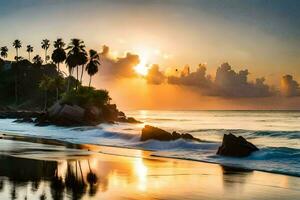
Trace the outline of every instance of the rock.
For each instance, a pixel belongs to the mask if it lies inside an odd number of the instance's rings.
[[[174,140],[179,139],[181,138],[181,134],[176,132],[177,131],[173,131],[172,135],[173,139],[176,139]]]
[[[90,107],[86,109],[85,108],[85,113],[84,120],[89,124],[96,124],[94,125],[98,124],[103,121],[103,115],[102,110],[95,106],[92,106]]]
[[[181,137],[184,139],[190,139],[191,140],[195,138],[191,135],[187,133],[183,134],[181,134]]]
[[[48,114],[50,118],[55,118],[59,114],[63,107],[60,103],[61,102],[56,102],[55,104],[51,106],[48,110]]]
[[[12,121],[14,122],[19,123],[33,123],[34,122],[32,118],[28,117],[24,117],[26,118],[20,118],[16,120]]]
[[[60,125],[66,126],[75,125],[79,125],[83,123],[84,121],[84,116],[85,110],[82,108],[76,105],[73,105],[73,106],[65,104],[59,113],[55,118],[55,122]]]
[[[151,139],[163,141],[168,141],[173,140],[172,134],[168,132],[158,128],[152,126],[146,125],[142,130],[141,141],[145,141]]]
[[[248,156],[253,152],[259,150],[256,146],[249,142],[244,138],[241,136],[237,137],[234,135],[230,133],[231,134],[224,134],[222,145],[219,148],[217,152],[218,155],[236,157],[244,157]]]
[[[132,117],[125,118],[127,117],[125,116],[120,116],[120,118],[119,116],[117,120],[118,122],[131,123],[143,123],[139,121]]]
[[[132,117],[128,117],[127,120],[128,123],[143,123],[139,121]]]
[[[201,142],[201,140],[192,136],[193,135],[187,134],[189,133],[183,134],[177,133],[176,131],[172,132],[172,134],[164,130],[152,126],[146,125],[142,130],[141,141],[145,141],[151,139],[163,141],[168,141],[180,139],[192,140],[196,141]]]
[[[103,106],[102,110],[103,112],[104,121],[117,121],[119,116],[119,112],[115,104],[111,104]]]

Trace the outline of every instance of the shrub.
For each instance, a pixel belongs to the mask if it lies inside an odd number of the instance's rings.
[[[96,90],[96,89],[92,87],[80,86],[77,90],[73,89],[68,92],[64,93],[62,100],[62,103],[73,105],[75,104],[85,108],[91,106],[95,106],[100,108],[104,105],[108,104],[110,100],[109,94],[107,90]]]

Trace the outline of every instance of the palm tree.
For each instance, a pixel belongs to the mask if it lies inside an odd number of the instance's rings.
[[[4,46],[0,48],[0,53],[1,57],[6,58],[7,58],[8,54],[8,50],[7,46]]]
[[[39,55],[35,55],[37,56],[34,56],[32,60],[33,60],[33,63],[39,66],[42,65],[43,61],[41,57]]]
[[[81,65],[81,71],[80,82],[82,85],[82,80],[84,68],[84,66],[88,61],[88,57],[86,51],[84,51],[80,53],[79,60],[79,65]]]
[[[48,61],[49,57],[47,57],[47,50],[49,49],[50,45],[50,41],[47,39],[43,39],[45,40],[42,40],[41,44],[43,45],[41,46],[43,50],[44,48],[45,52],[45,63],[47,63],[47,59]]]
[[[86,70],[87,72],[90,76],[89,86],[90,88],[92,77],[94,75],[98,72],[98,68],[100,65],[100,58],[98,52],[92,49],[89,52],[89,57],[90,55],[89,61],[86,67]]]
[[[18,50],[22,47],[21,41],[17,39],[13,42],[13,46],[16,50],[16,54],[15,59],[17,62],[15,66],[15,103],[18,104],[18,67],[19,69],[18,63],[19,59],[20,59]]]
[[[16,50],[16,58],[15,56],[17,62],[19,60],[19,56],[18,51],[22,46],[21,41],[17,39],[13,42],[13,46]]]
[[[31,45],[27,45],[27,49],[26,50],[28,53],[29,62],[31,60],[30,57],[30,56],[33,51],[33,47]]]
[[[65,44],[61,38],[58,38],[55,42],[54,40],[54,44],[55,50],[53,52],[51,57],[54,63],[58,65],[57,66],[58,72],[60,72],[60,68],[59,67],[60,63],[61,63],[66,60],[66,53],[64,49],[62,48],[66,45]]]
[[[67,65],[69,73],[68,82],[67,91],[69,91],[70,87],[70,83],[73,71],[76,66],[76,62],[75,64],[76,59],[73,57],[76,57],[72,54],[70,55],[68,55],[65,61]]]
[[[76,39],[71,39],[71,42],[67,48],[69,51],[67,57],[67,64],[69,63],[72,65],[70,66],[69,64],[69,70],[70,72],[70,67],[75,68],[77,67],[77,80],[79,80],[78,77],[78,66],[83,64],[83,59],[80,59],[84,53],[85,51],[85,46],[83,41],[75,38]],[[76,90],[78,88],[77,84],[76,86]]]

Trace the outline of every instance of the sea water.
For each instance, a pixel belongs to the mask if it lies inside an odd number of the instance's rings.
[[[218,163],[228,166],[240,167],[250,169],[300,176],[300,111],[171,111],[149,110],[132,110],[125,113],[143,122],[143,124],[129,124],[125,123],[109,124],[104,124],[94,127],[76,127],[68,128],[52,126],[42,127],[37,127],[32,124],[24,123],[14,123],[12,119],[4,119],[0,120],[0,131],[28,135],[36,137],[52,138],[77,143],[86,143],[153,150],[153,155],[166,157]],[[238,136],[242,136],[260,148],[260,151],[255,152],[248,157],[244,158],[234,158],[218,156],[216,152],[222,141],[223,135],[228,133],[232,133]],[[190,133],[195,137],[200,139],[204,142],[189,141],[180,139],[175,141],[165,142],[151,140],[143,142],[140,141],[141,130],[145,124],[156,126],[164,129],[168,131],[175,131],[183,133]]]

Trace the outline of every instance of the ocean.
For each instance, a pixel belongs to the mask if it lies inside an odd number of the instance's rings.
[[[42,127],[36,127],[32,124],[22,123],[14,123],[12,119],[0,119],[0,131],[23,135],[28,135],[36,137],[50,138],[77,143],[85,143],[116,146],[120,147],[153,150],[153,155],[158,156],[217,163],[227,166],[239,167],[244,168],[291,175],[300,177],[300,111],[171,111],[149,110],[132,110],[126,112],[127,116],[134,117],[144,123],[142,124],[129,124],[123,123],[113,124],[102,124],[96,127],[76,127],[68,128],[52,126]],[[221,143],[223,135],[227,133],[232,133],[238,136],[242,136],[260,148],[260,151],[255,152],[248,157],[244,158],[234,158],[218,156],[216,152]],[[175,131],[183,133],[188,133],[204,141],[200,142],[181,140],[165,142],[151,140],[143,142],[139,141],[142,127],[146,124],[151,125],[170,131]]]

